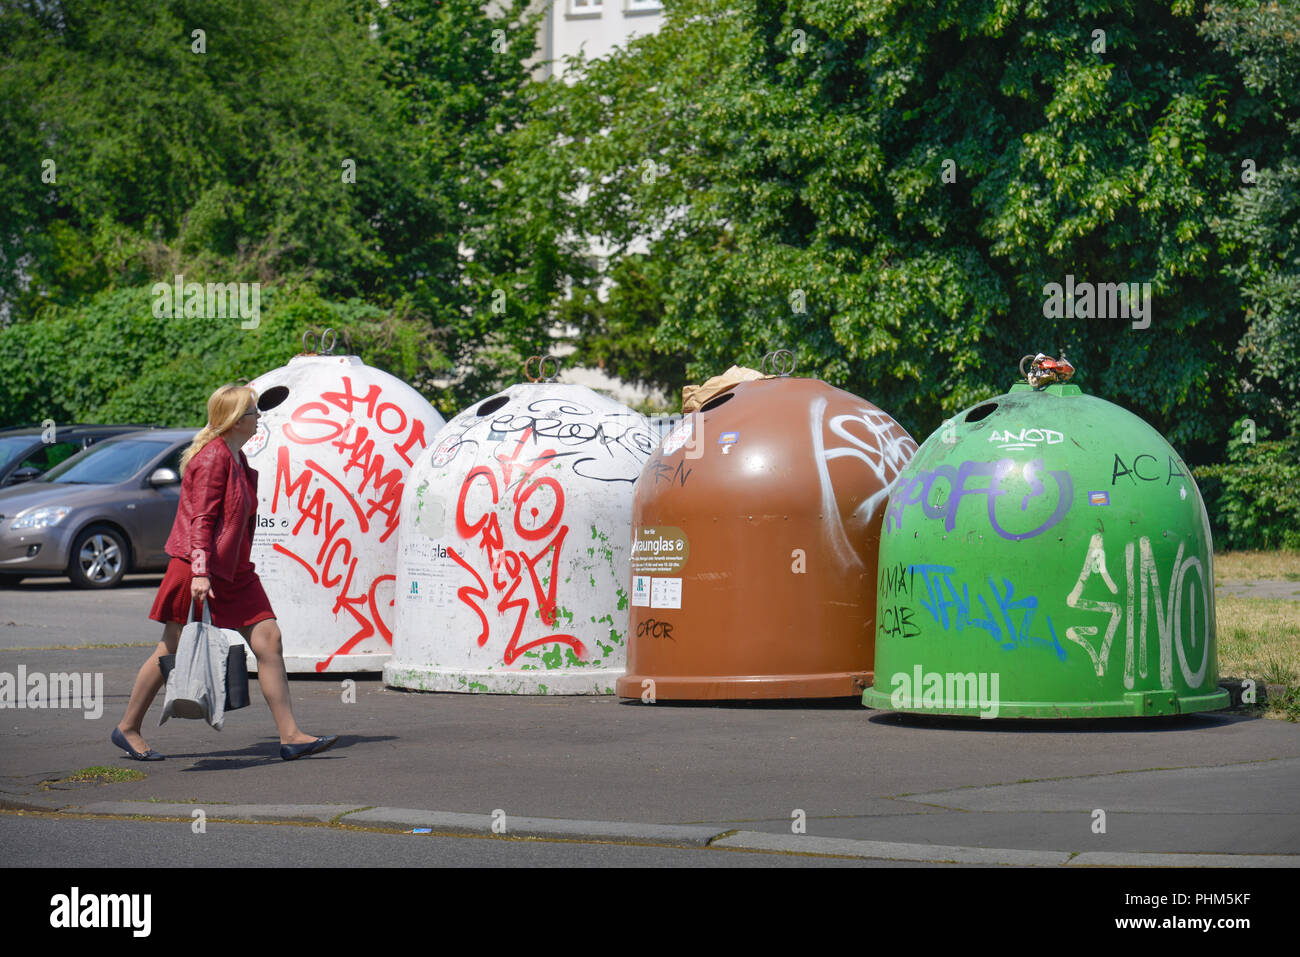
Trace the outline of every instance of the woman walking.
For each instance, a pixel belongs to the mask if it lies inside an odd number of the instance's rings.
[[[134,760],[159,761],[164,756],[150,749],[140,733],[143,719],[164,681],[157,661],[163,654],[174,654],[184,623],[189,620],[191,603],[208,601],[213,624],[238,631],[258,658],[258,680],[279,732],[281,758],[290,760],[323,751],[338,741],[336,736],[312,737],[299,729],[293,716],[281,645],[281,633],[250,558],[257,505],[257,476],[240,449],[257,431],[257,394],[247,386],[227,385],[216,390],[207,402],[208,421],[181,458],[182,482],[179,507],[165,550],[172,557],[149,616],[165,625],[162,640],[137,675],[125,715],[110,738]]]

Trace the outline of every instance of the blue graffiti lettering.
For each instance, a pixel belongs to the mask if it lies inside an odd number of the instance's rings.
[[[1050,615],[1045,616],[1049,638],[1032,634],[1034,614],[1038,609],[1038,600],[1034,595],[1014,599],[1014,586],[1007,578],[1002,578],[1002,591],[991,574],[986,580],[994,608],[982,593],[975,596],[979,607],[973,615],[969,585],[962,583],[959,588],[952,577],[956,569],[952,566],[928,564],[909,566],[909,571],[920,574],[928,599],[922,598],[920,603],[943,629],[961,631],[970,626],[987,631],[1002,649],[1009,651],[1031,645],[1040,645],[1054,650],[1057,658],[1062,661],[1066,660],[1066,652],[1058,641]]]
[[[1001,486],[1004,479],[1015,474],[1022,475],[1030,490],[1020,500],[1020,512],[1026,511],[1031,500],[1047,494],[1046,486],[1039,476],[1046,468],[1041,457],[1022,466],[1008,457],[994,462],[965,461],[958,467],[943,465],[909,478],[901,478],[891,495],[885,522],[886,533],[902,529],[907,508],[919,504],[925,517],[931,519],[943,518],[946,532],[956,528],[957,514],[964,497],[985,495],[988,521],[995,532],[1004,539],[1018,541],[1037,536],[1058,524],[1069,510],[1073,499],[1073,487],[1070,473],[1062,470],[1046,471],[1056,482],[1056,505],[1051,515],[1039,527],[1023,532],[1008,531],[998,520],[998,499],[1011,493]],[[932,489],[939,480],[945,483],[950,492],[945,502],[932,503]],[[987,487],[971,487],[970,480],[988,478]]]

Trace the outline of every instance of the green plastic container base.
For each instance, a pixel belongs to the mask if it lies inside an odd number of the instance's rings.
[[[1230,706],[1230,695],[1225,689],[1219,689],[1208,694],[1179,696],[1174,692],[1127,692],[1123,701],[1094,701],[1042,703],[1028,702],[1000,702],[995,715],[990,714],[989,718],[1064,718],[1143,717],[1184,714],[1220,710]],[[873,686],[864,691],[863,705],[872,709],[905,713],[982,718],[980,706],[959,707],[893,707],[891,693],[877,690]]]

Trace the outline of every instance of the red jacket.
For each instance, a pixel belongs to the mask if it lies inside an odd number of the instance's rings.
[[[189,461],[183,476],[179,505],[172,531],[165,546],[166,554],[191,562],[193,574],[231,580],[235,578],[246,536],[250,542],[255,528],[257,504],[257,472],[247,465],[242,452],[236,458],[222,438],[214,438]]]

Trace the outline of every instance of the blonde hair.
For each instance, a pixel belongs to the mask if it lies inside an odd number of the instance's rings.
[[[257,393],[252,387],[233,384],[227,384],[217,389],[210,397],[207,403],[208,422],[199,432],[181,457],[180,466],[182,474],[193,457],[214,439],[219,438],[235,426],[250,406],[256,407]]]

